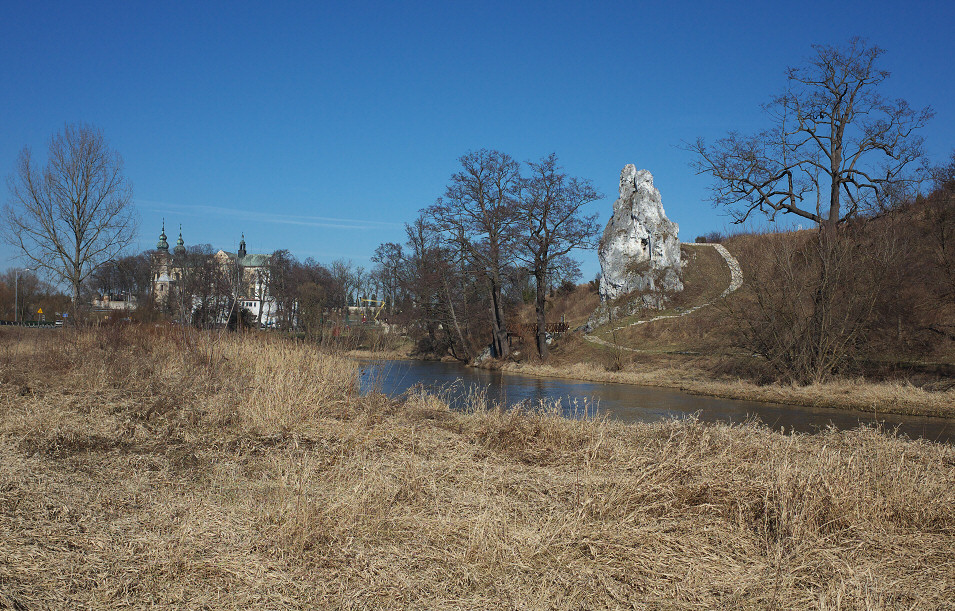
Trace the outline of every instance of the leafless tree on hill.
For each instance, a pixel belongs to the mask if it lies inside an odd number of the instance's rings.
[[[749,137],[734,132],[708,147],[701,138],[692,147],[697,171],[714,177],[713,202],[726,207],[738,224],[761,212],[774,221],[777,214],[792,214],[815,222],[821,230],[813,237],[777,240],[771,252],[754,253],[746,283],[753,300],[736,321],[745,330],[745,346],[770,360],[781,377],[801,382],[820,381],[839,371],[859,355],[877,327],[880,301],[891,290],[892,261],[901,253],[898,240],[883,234],[884,239],[873,240],[886,226],[866,226],[865,220],[889,211],[917,183],[916,162],[923,161],[923,138],[916,133],[934,115],[930,107],[915,111],[903,100],[887,100],[878,90],[890,74],[876,65],[884,50],[855,37],[844,47],[814,45],[815,54],[804,66],[787,69],[788,89],[763,107],[772,119],[772,127]]]
[[[713,203],[727,207],[736,222],[744,222],[756,211],[775,219],[777,213],[794,214],[831,229],[856,215],[885,207],[888,199],[913,178],[905,174],[923,155],[923,138],[915,133],[934,115],[930,108],[914,111],[905,100],[888,100],[879,93],[879,87],[890,75],[875,64],[884,51],[856,37],[844,47],[814,45],[815,54],[805,66],[787,69],[788,89],[763,107],[772,119],[773,127],[750,136],[733,132],[710,147],[701,138],[688,148],[696,154],[695,169],[714,178]]]
[[[955,340],[955,152],[947,165],[936,168],[933,172],[934,189],[925,200],[926,219],[926,229],[925,236],[929,247],[930,255],[928,259],[931,269],[931,277],[935,280],[932,286],[933,301],[937,314],[937,322],[928,326],[932,331],[946,337],[950,340]]]
[[[779,380],[801,383],[825,382],[834,374],[849,371],[870,354],[869,345],[880,327],[879,310],[891,304],[897,293],[898,258],[902,250],[901,238],[889,231],[886,224],[865,223],[839,228],[837,238],[824,231],[761,235],[745,241],[738,248],[746,282],[736,298],[725,303],[734,320],[741,347],[763,357]]]

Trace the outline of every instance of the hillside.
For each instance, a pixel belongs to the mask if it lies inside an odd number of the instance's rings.
[[[665,310],[642,310],[598,327],[588,337],[579,330],[557,339],[547,364],[536,363],[532,350],[524,350],[516,361],[504,365],[505,369],[538,374],[676,387],[703,394],[811,405],[913,413],[955,415],[955,343],[925,329],[926,322],[891,311],[878,310],[897,301],[897,295],[910,291],[907,299],[929,304],[928,288],[913,287],[911,279],[888,287],[894,298],[876,302],[870,315],[883,317],[865,328],[864,342],[838,372],[824,380],[795,384],[779,375],[770,360],[752,347],[749,327],[760,320],[753,313],[756,300],[781,299],[786,288],[768,284],[754,288],[754,282],[766,277],[766,268],[790,248],[797,248],[813,237],[812,231],[783,234],[744,234],[725,239],[724,247],[741,265],[745,283],[739,290],[721,297],[732,281],[728,264],[712,244],[686,244],[682,245],[684,291],[674,297]],[[592,285],[581,285],[573,292],[554,295],[550,321],[563,313],[573,329],[584,323],[599,301]],[[879,231],[897,230],[885,221]],[[894,280],[890,271],[881,270],[889,282]],[[888,319],[894,324],[887,329],[881,319]]]

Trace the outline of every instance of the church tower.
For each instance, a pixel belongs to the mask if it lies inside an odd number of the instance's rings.
[[[162,251],[168,254],[169,246],[167,241],[167,237],[164,230],[164,220],[163,220],[161,233],[157,245],[157,250]]]
[[[181,256],[185,254],[185,250],[183,238],[182,239],[181,224],[180,229],[178,240],[173,252],[177,256]]]
[[[165,304],[169,298],[170,284],[170,260],[169,247],[163,221],[162,228],[156,248],[155,252],[152,256],[151,266],[153,295],[157,303]]]

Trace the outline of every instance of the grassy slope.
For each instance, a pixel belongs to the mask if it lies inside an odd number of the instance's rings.
[[[0,333],[0,607],[43,608],[344,608],[492,609],[705,608],[943,608],[955,599],[955,447],[897,439],[871,430],[787,437],[756,426],[727,427],[688,422],[625,425],[604,421],[569,421],[550,414],[503,413],[478,404],[472,414],[452,413],[434,397],[412,396],[396,401],[354,395],[355,365],[302,346],[235,337],[130,333],[115,329],[102,334]]]
[[[719,327],[721,318],[717,312],[702,310],[678,319],[656,321],[651,324],[632,325],[636,322],[648,320],[655,317],[679,315],[688,308],[716,300],[730,283],[730,272],[721,255],[713,247],[698,245],[682,245],[684,291],[675,297],[669,307],[663,310],[644,310],[633,315],[615,320],[594,332],[596,336],[611,342],[652,352],[685,351],[712,349],[714,342],[707,342],[705,337]],[[611,329],[625,327],[615,332]]]

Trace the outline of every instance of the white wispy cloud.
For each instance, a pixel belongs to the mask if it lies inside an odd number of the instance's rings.
[[[177,204],[144,200],[137,200],[138,205],[157,212],[175,212],[181,215],[197,217],[227,217],[231,219],[310,227],[323,227],[328,228],[364,230],[382,228],[403,227],[401,223],[363,219],[353,219],[303,215],[291,215],[270,213],[217,206]]]

